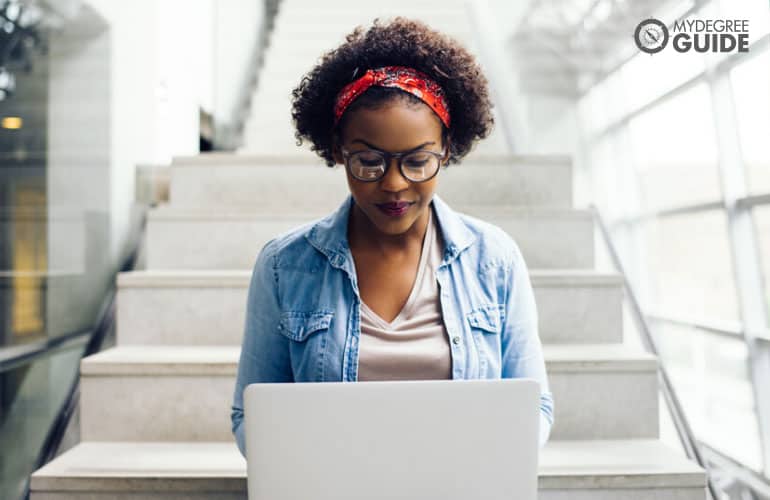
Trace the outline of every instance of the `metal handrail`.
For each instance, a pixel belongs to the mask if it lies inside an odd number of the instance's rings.
[[[728,455],[704,442],[699,441],[701,447],[708,457],[709,461],[715,464],[717,469],[728,473],[731,479],[749,488],[754,496],[763,499],[770,499],[770,480],[759,473],[738,462],[733,458]]]
[[[704,460],[697,441],[682,408],[681,404],[676,394],[665,367],[659,361],[658,370],[662,384],[663,394],[681,442],[687,456],[692,459],[707,471],[707,488],[712,499],[716,500],[720,498],[716,493],[716,489],[712,480],[708,465]],[[599,209],[592,203],[589,207],[599,228],[613,264],[621,276],[636,324],[642,335],[642,341],[646,349],[651,353],[659,357],[659,353],[651,332],[632,287],[628,279],[608,230]]]
[[[90,337],[94,330],[88,330],[78,331],[55,337],[39,342],[27,344],[18,347],[18,354],[0,358],[0,374],[21,366],[32,363],[39,358],[46,356],[57,350],[67,348],[73,343],[80,341]],[[0,349],[0,354],[2,353],[2,349]],[[17,348],[17,346],[12,347]]]

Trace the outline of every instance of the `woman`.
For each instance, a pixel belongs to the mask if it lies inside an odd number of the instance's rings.
[[[526,265],[515,242],[497,226],[454,211],[436,193],[440,167],[459,162],[477,140],[487,136],[493,123],[486,81],[473,57],[460,44],[419,22],[398,18],[385,25],[376,21],[366,33],[359,26],[340,47],[326,54],[293,92],[293,116],[300,144],[305,138],[329,166],[345,165],[350,195],[333,214],[270,240],[258,254],[249,289],[245,329],[232,410],[232,429],[241,453],[245,454],[242,389],[254,382],[280,382],[495,378],[525,377],[539,380],[541,388],[541,446],[547,440],[553,420],[553,409],[537,326],[537,312]]]

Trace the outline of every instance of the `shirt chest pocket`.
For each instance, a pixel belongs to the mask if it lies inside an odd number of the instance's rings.
[[[286,311],[282,313],[281,319],[278,328],[283,335],[296,342],[304,342],[312,335],[323,330],[328,330],[332,321],[334,315],[334,311],[322,310],[305,312],[295,311]]]
[[[500,334],[502,322],[502,306],[495,304],[489,304],[477,308],[467,313],[466,318],[471,328],[485,334]]]
[[[478,378],[499,378],[501,371],[501,339],[503,312],[502,306],[495,304],[489,304],[474,309],[466,314],[466,320],[470,328],[470,334],[473,339],[477,354]]]
[[[326,310],[304,311],[283,311],[278,328],[279,332],[290,340],[288,347],[294,380],[298,382],[319,382],[324,380],[326,368],[325,362],[327,347],[330,343],[330,334],[334,312]]]

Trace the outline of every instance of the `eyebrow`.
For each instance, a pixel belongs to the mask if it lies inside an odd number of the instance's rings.
[[[380,148],[369,143],[362,139],[358,138],[351,141],[351,143],[360,142],[372,149],[380,151],[385,151],[384,149]],[[426,146],[426,145],[435,144],[435,141],[428,141],[414,148],[403,151],[404,152],[409,152],[417,150],[422,148]],[[396,153],[401,153],[400,151]]]

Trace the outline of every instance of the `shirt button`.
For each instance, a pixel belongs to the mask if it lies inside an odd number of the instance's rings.
[[[452,338],[452,341],[454,345],[459,345],[461,340],[459,336],[456,336]]]

